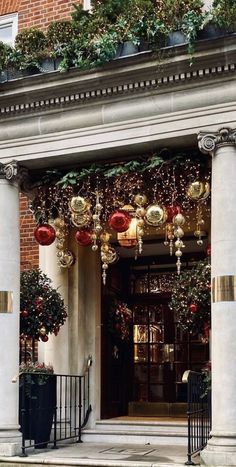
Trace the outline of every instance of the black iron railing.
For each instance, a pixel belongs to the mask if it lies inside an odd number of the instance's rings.
[[[86,424],[92,409],[89,400],[90,386],[89,371],[92,361],[91,357],[89,357],[86,368],[86,370],[82,376],[66,375],[42,373],[24,373],[20,374],[19,422],[21,427],[22,435],[22,455],[26,456],[26,449],[31,447],[40,448],[46,448],[48,444],[53,448],[57,448],[57,442],[74,438],[77,442],[81,442],[81,435],[82,429]]]
[[[192,371],[186,371],[183,376],[183,382],[187,383],[188,391],[188,409],[187,413],[188,421],[188,448],[186,465],[195,465],[192,460],[192,457],[205,447],[210,436],[211,424],[211,395],[206,386],[204,374]]]

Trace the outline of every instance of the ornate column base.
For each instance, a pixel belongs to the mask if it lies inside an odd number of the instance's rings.
[[[7,428],[0,428],[0,456],[9,457],[15,456],[21,454],[22,436],[22,434],[18,431],[19,427],[14,427],[10,428],[6,427]]]
[[[223,433],[225,434],[214,432],[212,433],[212,437],[208,442],[207,446],[201,453],[201,465],[225,467],[230,466],[236,466],[236,433]]]

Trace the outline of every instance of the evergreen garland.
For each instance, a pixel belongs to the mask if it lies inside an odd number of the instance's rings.
[[[37,269],[23,271],[21,274],[20,309],[20,329],[21,335],[29,338],[40,339],[45,342],[48,340],[48,334],[53,332],[56,336],[59,331],[61,325],[63,325],[66,319],[67,315],[63,299],[56,288],[55,290],[51,285],[52,281],[43,272]]]
[[[188,331],[191,334],[204,334],[206,330],[210,325],[211,301],[210,286],[211,288],[211,268],[207,259],[198,262],[191,270],[186,270],[178,277],[177,277],[172,290],[172,296],[170,304],[171,309],[175,312],[176,320],[184,331]]]

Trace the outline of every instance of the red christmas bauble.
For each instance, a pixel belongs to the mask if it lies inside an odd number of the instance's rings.
[[[211,244],[208,244],[206,250],[207,257],[208,256],[212,255],[211,254]]]
[[[175,217],[179,212],[180,214],[180,207],[175,205],[169,205],[171,206],[167,206],[166,209],[167,214],[167,218],[166,222],[172,222],[173,217]]]
[[[28,310],[25,310],[21,311],[21,316],[25,318],[26,318],[30,315],[29,314]]]
[[[198,305],[197,305],[193,303],[189,305],[189,309],[191,313],[196,313],[198,310]]]
[[[37,242],[42,246],[47,246],[51,245],[54,241],[56,237],[56,233],[55,230],[51,225],[47,224],[42,224],[38,226],[37,226],[35,230],[34,231],[34,236]]]
[[[121,233],[126,231],[129,227],[130,223],[132,219],[130,215],[127,211],[119,210],[117,210],[110,215],[108,221],[109,227],[115,231]]]
[[[40,335],[40,339],[44,342],[47,342],[49,338],[48,337],[47,335]]]
[[[90,230],[86,229],[81,229],[83,230],[78,230],[75,235],[75,238],[77,242],[80,246],[88,246],[92,244],[92,233]]]

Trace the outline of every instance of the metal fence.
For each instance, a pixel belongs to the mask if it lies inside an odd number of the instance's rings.
[[[74,438],[77,442],[81,442],[81,431],[88,421],[89,415],[92,409],[89,400],[90,384],[89,375],[89,371],[92,361],[89,357],[86,370],[82,376],[41,373],[22,373],[20,376],[19,421],[22,433],[22,455],[26,456],[26,449],[34,447],[38,449],[46,448],[49,444],[53,448],[57,448],[57,442]]]
[[[183,382],[186,382],[188,386],[188,409],[187,413],[188,421],[188,449],[186,465],[195,465],[192,460],[192,457],[205,447],[210,436],[211,424],[211,394],[206,385],[205,374],[192,371],[186,371],[183,376]]]

